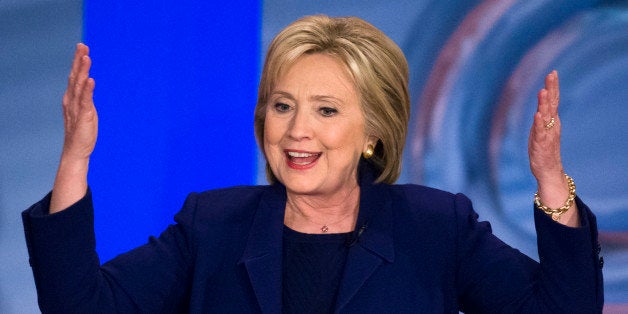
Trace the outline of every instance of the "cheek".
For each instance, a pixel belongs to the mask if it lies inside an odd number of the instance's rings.
[[[265,120],[264,133],[264,142],[263,144],[266,156],[268,162],[272,164],[276,161],[279,153],[279,147],[278,145],[282,137],[282,133],[279,126],[277,122],[267,116]]]
[[[265,119],[264,130],[264,146],[266,147],[270,144],[275,144],[279,141],[281,137],[281,133],[279,124],[277,123],[276,119],[274,119],[268,114]]]
[[[362,148],[366,140],[366,136],[361,130],[359,125],[345,128],[332,128],[321,136],[325,138],[326,145],[328,149],[337,149],[345,151],[357,151],[361,152]]]

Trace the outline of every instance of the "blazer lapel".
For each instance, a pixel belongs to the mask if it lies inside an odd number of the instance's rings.
[[[392,208],[391,199],[387,190],[381,185],[373,184],[372,171],[361,169],[362,178],[360,184],[361,189],[359,218],[356,225],[357,241],[349,250],[342,280],[340,285],[336,303],[336,312],[340,311],[353,297],[378,267],[385,262],[392,263],[394,259],[394,245],[392,233]]]
[[[361,188],[360,205],[360,211],[356,226],[357,233],[363,226],[367,226],[359,236],[356,243],[349,250],[342,280],[340,284],[336,305],[336,311],[340,311],[353,297],[378,267],[385,262],[392,263],[394,259],[394,248],[392,234],[392,203],[388,191],[381,185],[373,184],[373,173],[366,162],[362,162],[360,166],[360,184]],[[271,186],[261,199],[252,224],[247,244],[240,262],[245,265],[252,286],[261,309],[263,313],[280,313],[282,309],[282,262],[283,224],[286,195],[285,187],[279,183]]]
[[[240,262],[245,265],[250,281],[261,309],[263,313],[280,313],[282,305],[282,240],[285,199],[286,192],[282,185],[277,184],[270,187],[261,199],[251,227],[247,244]]]

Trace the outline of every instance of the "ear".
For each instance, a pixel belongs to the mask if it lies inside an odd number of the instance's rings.
[[[373,148],[375,148],[379,140],[379,138],[373,135],[369,135],[367,140],[365,143],[365,147],[364,145],[363,151],[365,151],[370,144]]]

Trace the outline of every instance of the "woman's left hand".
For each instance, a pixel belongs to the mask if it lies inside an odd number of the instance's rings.
[[[569,196],[569,189],[561,160],[560,146],[561,123],[558,113],[558,109],[560,97],[558,75],[555,69],[545,77],[545,87],[539,91],[537,111],[534,116],[534,121],[530,133],[528,145],[528,150],[531,170],[537,181],[538,193],[543,205],[552,208],[559,208],[563,206]],[[574,227],[579,226],[579,218],[575,204],[561,216],[560,223]]]

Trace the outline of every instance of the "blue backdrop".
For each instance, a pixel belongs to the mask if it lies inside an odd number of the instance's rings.
[[[145,242],[148,235],[157,234],[167,226],[189,192],[240,184],[255,183],[256,153],[252,124],[259,64],[260,5],[254,1],[229,1],[225,2],[168,0],[164,1],[90,1],[85,3],[85,41],[90,46],[94,64],[92,74],[97,80],[95,99],[99,116],[99,138],[90,167],[89,182],[94,192],[96,231],[98,238],[98,250],[102,260],[107,260],[119,253]]]

